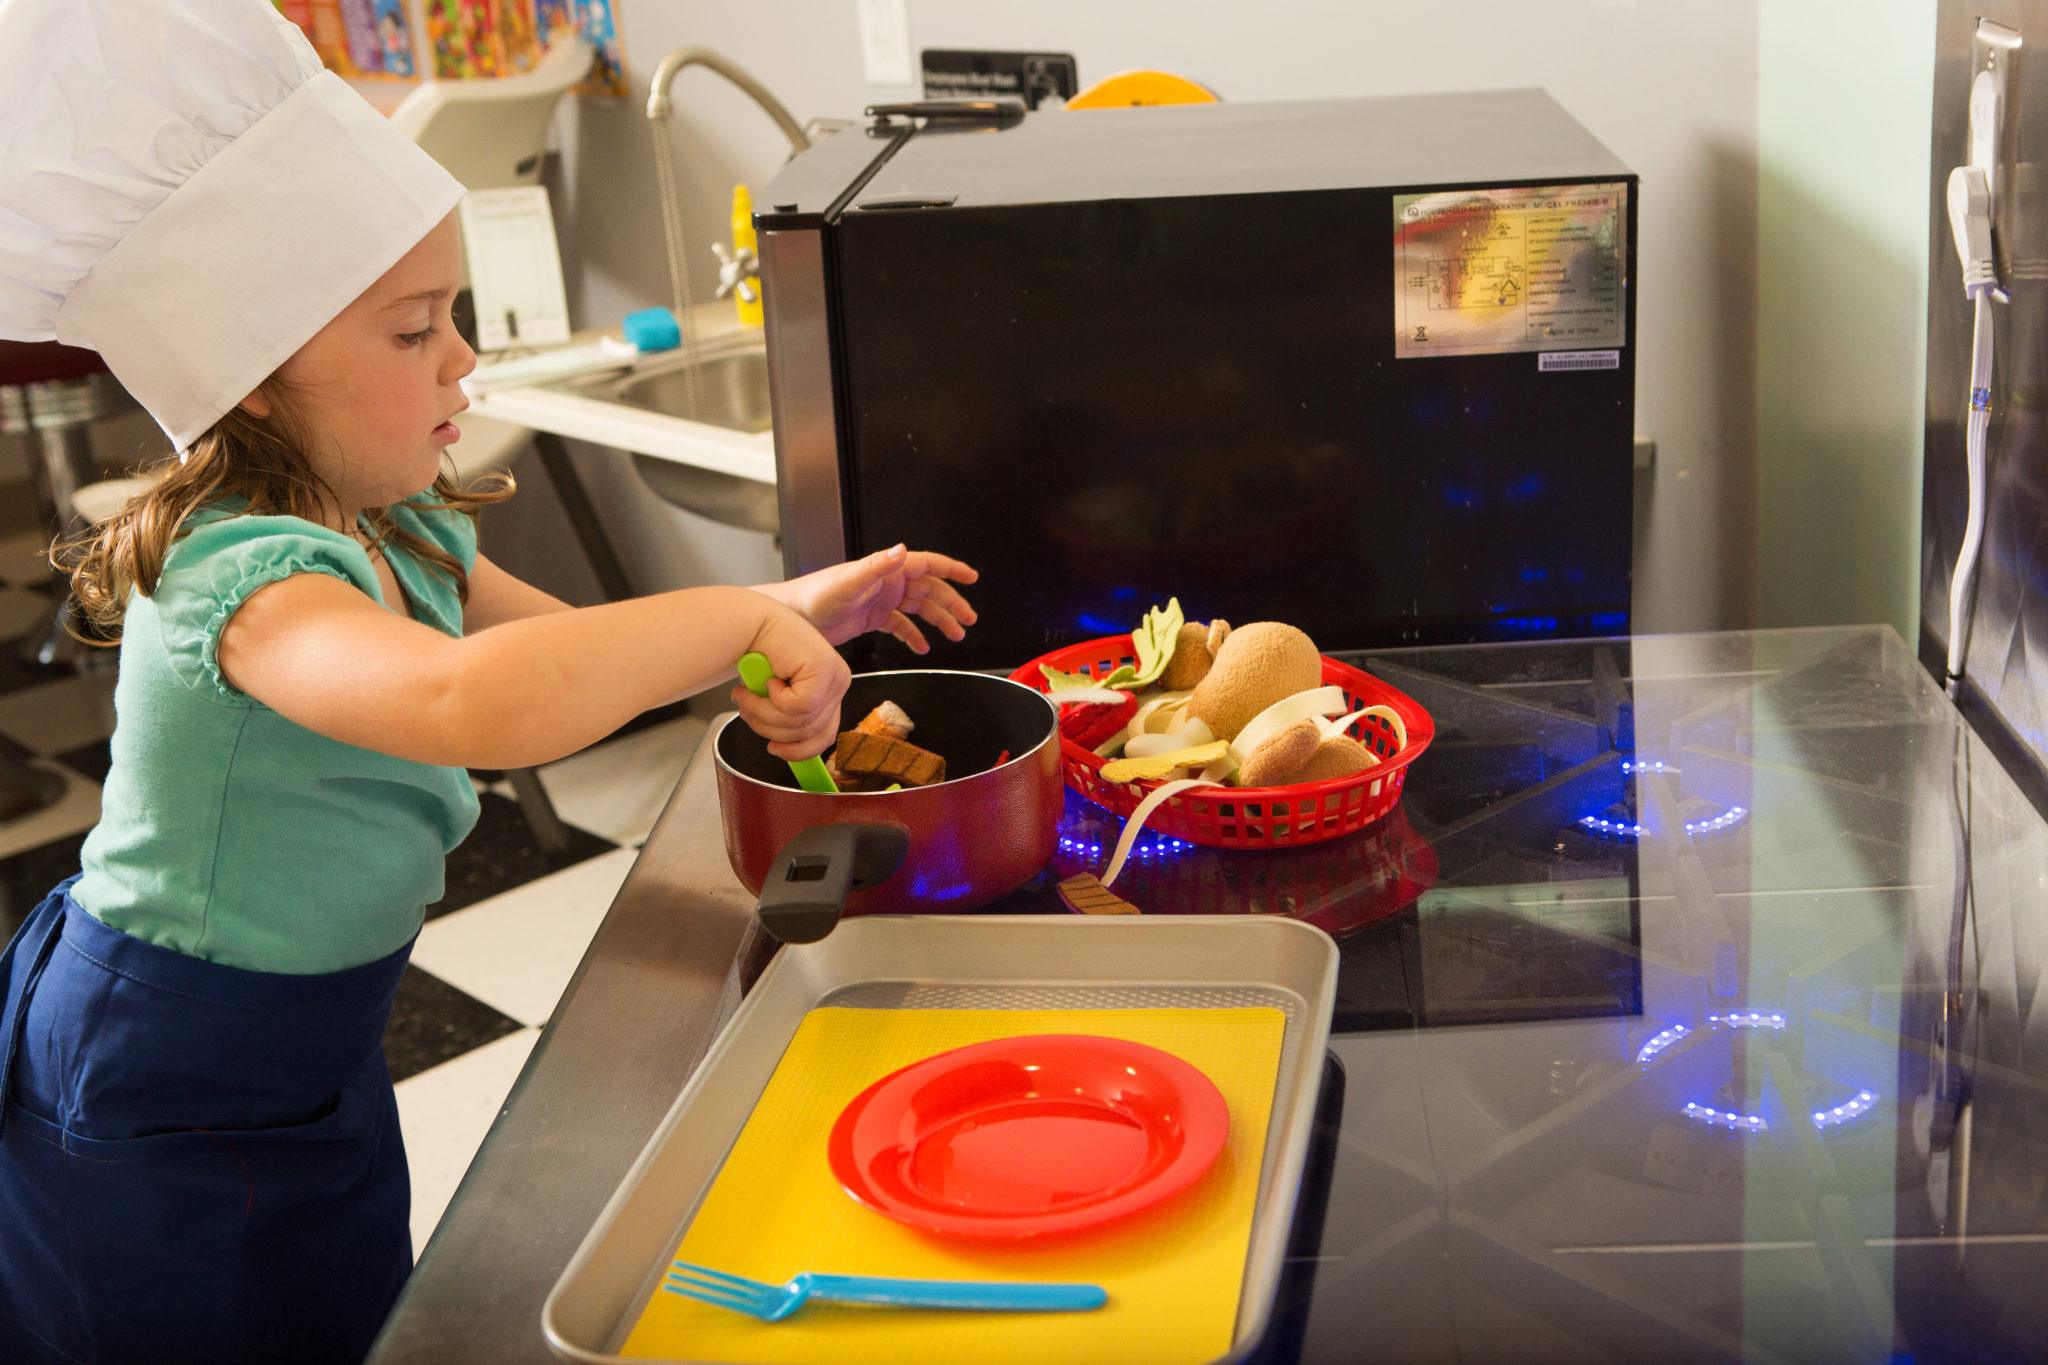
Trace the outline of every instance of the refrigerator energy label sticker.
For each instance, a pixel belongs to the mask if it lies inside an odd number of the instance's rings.
[[[1625,344],[1626,184],[1613,183],[1436,192],[1394,196],[1395,348],[1396,358],[1610,348]]]

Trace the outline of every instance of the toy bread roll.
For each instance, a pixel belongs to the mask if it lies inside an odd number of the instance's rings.
[[[1309,783],[1349,776],[1378,764],[1378,757],[1361,742],[1348,736],[1338,735],[1322,740],[1306,763],[1286,779],[1286,784]]]
[[[1314,719],[1306,719],[1282,730],[1265,741],[1245,761],[1238,774],[1238,785],[1248,787],[1284,785],[1315,756],[1322,742],[1322,731]]]

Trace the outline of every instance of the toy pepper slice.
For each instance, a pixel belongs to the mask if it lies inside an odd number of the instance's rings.
[[[1125,727],[1138,708],[1138,700],[1133,693],[1119,703],[1069,703],[1059,707],[1058,728],[1062,737],[1090,750],[1106,742]]]

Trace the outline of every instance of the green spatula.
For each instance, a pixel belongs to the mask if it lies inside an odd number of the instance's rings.
[[[837,793],[837,788],[821,757],[815,756],[789,763],[792,772],[802,790],[819,793]],[[737,669],[743,684],[756,695],[765,699],[769,694],[769,682],[773,674],[769,660],[760,652],[749,652],[739,659]]]

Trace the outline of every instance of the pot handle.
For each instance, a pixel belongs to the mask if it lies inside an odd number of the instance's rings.
[[[873,886],[894,875],[909,850],[909,833],[899,825],[834,823],[813,826],[800,832],[785,845],[768,872],[758,897],[758,912],[763,928],[770,936],[785,944],[811,943],[824,938],[840,919],[848,892]]]

